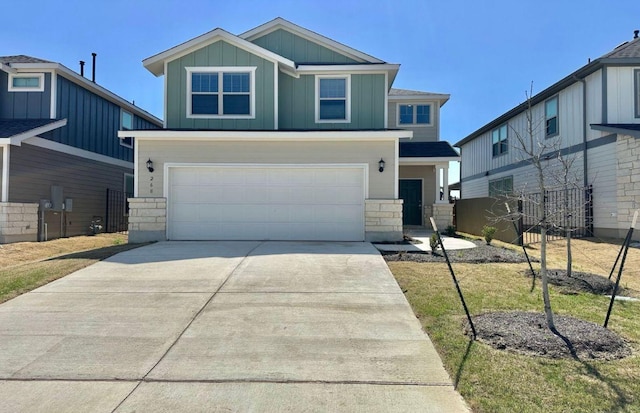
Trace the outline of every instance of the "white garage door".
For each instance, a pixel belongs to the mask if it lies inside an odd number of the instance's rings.
[[[281,166],[204,166],[184,167],[169,167],[168,198],[168,238],[174,240],[317,240],[364,241],[364,168],[359,167]]]

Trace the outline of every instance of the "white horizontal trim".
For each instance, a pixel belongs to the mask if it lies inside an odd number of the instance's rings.
[[[213,30],[167,50],[143,60],[144,67],[156,76],[160,76],[165,74],[165,63],[177,59],[209,44],[222,40],[253,54],[264,58],[272,62],[284,65],[295,70],[295,64],[294,62],[279,55],[234,35],[222,29],[218,28]]]
[[[13,63],[11,67],[20,73],[24,71],[35,70],[53,70],[67,79],[95,93],[99,96],[120,106],[125,108],[140,117],[158,126],[162,126],[162,121],[158,118],[143,109],[136,106],[105,88],[69,69],[63,65],[58,63]]]
[[[447,94],[417,94],[415,95],[389,95],[389,100],[392,101],[416,101],[416,102],[432,100],[439,101],[447,101],[451,96]]]
[[[27,139],[53,130],[64,126],[68,123],[66,118],[61,120],[50,123],[34,129],[29,130],[25,132],[6,138],[0,139],[0,144],[9,144],[17,146],[21,146],[22,142]]]
[[[230,140],[285,140],[298,141],[321,140],[390,140],[413,137],[413,131],[407,130],[361,131],[211,131],[207,130],[179,131],[157,130],[135,130],[133,131],[118,131],[118,137],[121,138],[132,136],[139,140],[217,140],[221,141]]]
[[[400,65],[398,64],[359,64],[355,65],[299,65],[296,71],[302,74],[307,74],[331,72],[357,73],[362,72],[375,72],[384,73],[388,71],[399,71]]]
[[[238,37],[251,41],[281,28],[300,37],[325,47],[338,53],[352,58],[355,60],[363,62],[382,63],[383,61],[326,37],[302,27],[294,24],[282,18],[279,17],[273,20],[248,31],[239,35]]]
[[[25,143],[42,148],[64,153],[70,155],[105,163],[130,169],[133,169],[134,165],[133,163],[113,158],[105,155],[99,154],[59,143],[38,137],[32,137],[23,141]]]

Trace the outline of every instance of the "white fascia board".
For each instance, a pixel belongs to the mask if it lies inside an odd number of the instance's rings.
[[[68,123],[66,118],[61,120],[50,123],[37,128],[33,129],[27,131],[10,137],[0,141],[0,143],[7,143],[16,146],[21,146],[21,143],[26,140],[33,137],[53,130],[64,126]]]
[[[73,82],[93,92],[103,98],[124,108],[140,117],[161,127],[162,121],[150,113],[136,106],[105,88],[69,69],[65,66],[59,63],[16,63],[11,66],[16,69],[32,70],[38,70],[42,71],[51,70],[55,71],[60,75]]]
[[[388,64],[365,64],[343,65],[299,65],[297,68],[297,72],[303,74],[309,74],[333,72],[358,73],[361,72],[381,72],[379,73],[394,71],[398,71],[400,66],[399,64]]]
[[[279,29],[283,29],[298,36],[327,48],[333,51],[351,58],[357,61],[375,63],[384,63],[384,61],[350,47],[307,29],[279,17],[273,20],[248,31],[239,35],[239,37],[250,42],[256,39]]]
[[[439,102],[441,107],[449,100],[450,96],[449,94],[417,94],[415,95],[401,95],[403,96],[391,95],[389,97],[389,101],[393,102],[398,101],[416,101],[435,100]]]
[[[453,161],[459,161],[461,157],[400,157],[399,161],[400,165],[430,165],[446,163]]]
[[[404,130],[382,131],[261,131],[257,132],[251,131],[210,131],[204,130],[200,131],[134,130],[118,132],[118,138],[133,137],[137,140],[175,140],[179,141],[196,140],[226,141],[230,140],[259,141],[263,140],[270,141],[288,141],[357,140],[364,141],[387,140],[394,140],[402,138],[410,138],[414,135],[412,131]]]
[[[42,148],[64,153],[70,155],[117,166],[130,169],[133,169],[134,163],[114,158],[108,156],[66,145],[46,139],[35,136],[24,140],[24,143]]]
[[[12,67],[7,64],[3,63],[0,63],[0,70],[10,74],[14,74],[18,72]]]
[[[188,54],[205,46],[216,42],[222,40],[248,52],[270,61],[290,68],[295,71],[295,63],[292,61],[270,51],[227,32],[217,27],[216,29],[155,55],[143,60],[144,67],[156,76],[160,76],[165,74],[165,62],[169,62]]]

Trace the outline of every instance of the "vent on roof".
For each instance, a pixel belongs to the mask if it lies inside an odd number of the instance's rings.
[[[626,41],[622,43],[617,46],[616,46],[614,50],[618,49],[627,44],[628,42]]]
[[[632,38],[637,39],[639,36],[640,30],[634,30],[634,37]]]

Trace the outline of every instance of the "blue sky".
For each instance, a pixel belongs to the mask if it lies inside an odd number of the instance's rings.
[[[526,91],[533,80],[535,92],[540,91],[587,63],[588,58],[594,59],[633,37],[633,30],[640,29],[640,2],[636,0],[539,0],[449,1],[435,0],[356,1],[352,0],[270,0],[266,1],[170,0],[32,0],[27,4],[15,1],[3,3],[1,10],[5,17],[0,28],[0,55],[26,54],[58,62],[79,71],[78,60],[86,60],[85,73],[91,73],[91,51],[98,54],[96,74],[98,83],[159,117],[162,113],[163,82],[141,66],[143,59],[218,27],[239,34],[279,16],[388,62],[402,64],[394,87],[452,94],[451,99],[442,109],[441,139],[454,143],[524,100]]]

